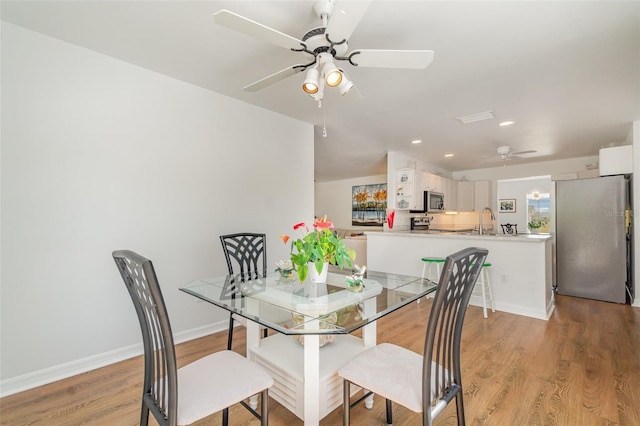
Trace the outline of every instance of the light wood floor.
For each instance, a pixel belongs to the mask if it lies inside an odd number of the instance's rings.
[[[505,425],[640,425],[640,309],[624,305],[558,296],[556,309],[549,322],[499,312],[493,313],[485,321],[480,308],[469,306],[463,333],[462,359],[465,411],[468,424]],[[0,424],[5,425],[134,425],[138,423],[142,373],[142,360],[136,358],[32,390],[0,399]],[[378,322],[378,341],[395,343],[421,352],[431,299],[393,313]],[[178,345],[179,365],[225,347],[226,332]],[[369,411],[361,404],[352,411],[352,425],[384,425],[384,402],[376,397],[374,409]],[[304,423],[277,403],[270,400],[270,424],[292,426]],[[419,425],[420,416],[394,404],[394,425]],[[230,425],[258,425],[258,421],[237,404],[230,411]],[[436,420],[435,425],[456,424],[455,404],[451,404]],[[341,407],[322,419],[321,425],[341,425]],[[239,327],[233,347],[242,353],[244,344],[244,329]],[[218,412],[198,425],[221,424]]]

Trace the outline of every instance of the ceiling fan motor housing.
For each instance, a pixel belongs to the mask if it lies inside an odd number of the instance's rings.
[[[508,146],[502,146],[497,148],[497,153],[500,155],[508,155],[510,152],[510,147]]]
[[[306,45],[308,51],[313,52],[314,56],[316,56],[320,53],[324,52],[328,52],[333,56],[343,56],[347,53],[348,49],[347,43],[335,44],[332,46],[325,36],[326,27],[319,27],[309,30],[301,39]]]

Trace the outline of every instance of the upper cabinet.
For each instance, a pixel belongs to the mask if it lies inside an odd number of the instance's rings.
[[[413,209],[423,209],[423,173],[414,169],[399,169],[397,172],[395,185],[396,185],[395,199],[396,201],[396,209],[406,210]]]
[[[494,204],[496,203],[492,202],[491,191],[491,181],[475,181],[474,184],[474,211],[481,211],[486,207],[493,208]]]
[[[459,211],[474,211],[475,189],[474,182],[461,181],[457,183],[457,198],[458,202],[457,209]]]
[[[472,182],[462,181],[457,183],[457,198],[458,202],[457,209],[459,211],[480,211],[485,207],[491,207],[495,204],[492,202],[491,191],[491,181],[480,181]]]
[[[445,210],[459,210],[458,203],[458,187],[457,182],[451,179],[446,179],[446,191],[444,192],[445,196]]]
[[[426,172],[428,173],[424,173],[425,177],[425,188],[424,190],[428,191],[432,191],[442,193],[446,193],[446,181],[447,179],[441,176],[430,173]]]

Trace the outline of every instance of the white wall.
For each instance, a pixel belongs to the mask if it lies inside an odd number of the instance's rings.
[[[183,338],[212,331],[228,318],[223,311],[177,290],[192,280],[227,272],[218,235],[238,231],[266,232],[269,264],[287,256],[288,250],[276,236],[288,232],[295,222],[313,218],[313,126],[203,89],[3,22],[2,33],[1,283],[1,381],[3,395],[141,353],[141,337],[133,307],[110,254],[114,249],[129,248],[153,260],[161,283],[175,333]],[[283,157],[297,159],[283,168],[279,166]]]
[[[321,217],[326,216],[332,220],[336,228],[360,229],[372,231],[377,229],[382,230],[382,227],[372,227],[352,226],[352,187],[360,185],[386,183],[387,179],[386,175],[377,175],[375,176],[364,177],[353,179],[339,180],[327,182],[320,182],[315,184],[315,212],[316,216]]]

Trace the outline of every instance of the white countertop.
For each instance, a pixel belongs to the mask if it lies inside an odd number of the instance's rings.
[[[469,232],[453,232],[431,231],[390,231],[386,232],[366,233],[371,235],[390,237],[405,236],[421,238],[447,238],[481,240],[489,240],[517,242],[543,242],[551,238],[551,234],[519,234],[515,235],[505,234],[496,234],[488,233],[481,235]]]

